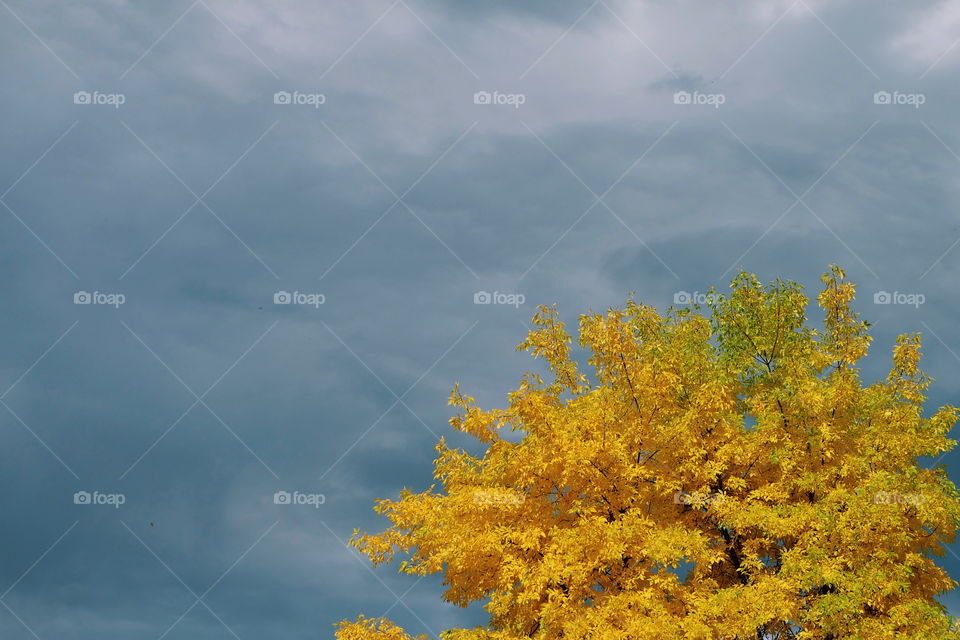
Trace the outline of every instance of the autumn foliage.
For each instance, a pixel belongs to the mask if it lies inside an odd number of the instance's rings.
[[[953,540],[960,521],[960,495],[941,467],[925,468],[917,458],[938,456],[956,444],[946,436],[958,415],[949,405],[925,417],[922,406],[930,379],[919,370],[920,336],[899,336],[887,378],[865,386],[856,367],[871,343],[867,325],[851,309],[855,288],[838,268],[831,268],[817,301],[825,314],[821,330],[808,324],[801,286],[781,280],[764,287],[752,275],[739,274],[727,295],[713,295],[707,307],[660,312],[629,300],[624,309],[580,316],[579,343],[589,356],[590,376],[584,374],[571,356],[571,339],[554,308],[541,307],[523,347],[550,365],[549,381],[528,373],[510,395],[507,409],[483,410],[456,387],[450,400],[460,411],[450,424],[486,444],[482,458],[439,444],[434,476],[440,486],[378,502],[376,510],[392,522],[383,534],[354,536],[352,543],[378,565],[401,555],[400,571],[415,575],[443,573],[448,601],[460,605],[483,600],[491,618],[485,627],[444,631],[444,640],[586,639],[679,640],[754,639],[883,640],[960,638],[935,596],[956,586],[936,560]],[[339,640],[399,640],[411,637],[385,619],[360,618],[338,625]]]

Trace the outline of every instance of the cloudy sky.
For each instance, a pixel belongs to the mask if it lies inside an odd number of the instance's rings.
[[[923,331],[927,369],[935,378],[930,406],[957,402],[960,343],[955,275],[960,264],[960,123],[955,119],[960,92],[960,0],[879,3],[847,0],[708,2],[342,0],[264,3],[222,1],[44,3],[0,0],[0,255],[3,308],[0,356],[0,496],[4,517],[0,562],[0,634],[5,638],[121,639],[323,638],[340,618],[384,614],[416,634],[480,622],[482,612],[443,605],[439,581],[402,578],[390,566],[374,570],[342,545],[355,527],[374,531],[384,525],[370,510],[373,498],[428,486],[436,440],[470,445],[449,431],[446,396],[456,380],[485,406],[500,406],[521,373],[537,366],[515,351],[536,304],[557,302],[565,319],[622,303],[628,292],[659,308],[724,284],[741,265],[764,279],[793,278],[815,291],[828,264],[839,263],[860,286],[859,310],[875,324],[875,342],[863,374],[883,376],[896,333]],[[274,493],[284,492],[324,496],[324,504],[275,504]],[[957,453],[942,460],[958,477]],[[960,614],[960,595],[943,601]],[[945,559],[957,576],[960,558]]]

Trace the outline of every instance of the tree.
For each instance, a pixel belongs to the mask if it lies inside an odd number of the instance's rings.
[[[487,445],[480,458],[439,443],[434,475],[443,490],[403,491],[398,500],[378,500],[376,511],[389,517],[391,527],[377,535],[355,533],[351,543],[379,566],[402,553],[401,571],[415,576],[443,572],[446,600],[461,606],[484,600],[491,619],[486,627],[445,631],[444,640],[514,639],[870,639],[960,639],[955,624],[934,597],[957,586],[936,562],[960,526],[960,495],[942,467],[923,468],[917,458],[942,454],[956,444],[947,437],[958,411],[949,405],[924,418],[922,407],[930,378],[921,372],[919,334],[898,337],[887,378],[864,387],[856,365],[868,352],[870,326],[851,310],[855,287],[833,266],[817,299],[825,314],[821,331],[808,325],[805,311],[808,301],[799,285],[779,280],[765,287],[745,272],[734,278],[729,295],[710,294],[706,313],[699,307],[664,312],[628,300],[625,308],[580,316],[579,345],[587,350],[593,377],[582,374],[570,353],[571,340],[554,307],[541,307],[534,318],[535,327],[520,346],[550,364],[552,382],[528,373],[510,395],[507,409],[483,410],[456,386],[449,401],[460,410],[450,424]],[[362,617],[339,623],[339,640],[409,639],[389,621]],[[500,436],[507,427],[521,432],[518,443]]]

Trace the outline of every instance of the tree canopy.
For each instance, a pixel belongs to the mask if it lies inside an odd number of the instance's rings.
[[[817,300],[824,313],[821,329],[810,325],[806,316],[807,299],[798,284],[778,280],[766,286],[747,273],[738,274],[726,295],[713,292],[705,306],[659,311],[629,299],[624,308],[580,316],[579,343],[588,356],[589,378],[571,355],[572,339],[554,307],[540,307],[532,330],[520,346],[548,363],[551,376],[524,375],[504,409],[483,410],[456,386],[449,400],[459,411],[450,424],[486,445],[480,458],[440,442],[434,472],[437,484],[419,494],[405,489],[396,500],[379,500],[375,508],[392,523],[382,534],[355,534],[351,543],[378,565],[400,557],[400,571],[412,575],[443,574],[446,600],[460,606],[484,601],[490,620],[484,627],[444,631],[444,640],[594,639],[705,640],[729,639],[884,640],[960,638],[952,619],[935,597],[957,585],[937,563],[960,525],[960,495],[941,465],[925,468],[920,459],[940,456],[956,444],[948,436],[958,411],[950,405],[924,416],[923,405],[930,378],[920,370],[920,335],[900,335],[892,349],[892,365],[887,378],[865,385],[857,368],[870,346],[869,325],[851,310],[855,287],[838,267],[829,269]],[[339,623],[338,640],[403,640],[412,637],[385,619],[361,617]]]

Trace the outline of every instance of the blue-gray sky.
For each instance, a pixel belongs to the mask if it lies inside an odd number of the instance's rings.
[[[428,485],[437,437],[470,446],[448,428],[447,394],[456,380],[485,406],[500,406],[522,372],[536,366],[515,351],[536,304],[558,302],[564,319],[622,303],[629,291],[658,308],[726,281],[741,266],[765,279],[794,278],[815,292],[828,263],[840,263],[860,286],[858,309],[874,323],[876,341],[862,372],[870,379],[883,375],[896,334],[922,330],[933,406],[957,401],[960,344],[955,277],[958,264],[960,2],[752,1],[729,4],[674,2],[428,2],[405,0],[256,3],[242,1],[41,3],[0,0],[0,254],[3,307],[0,355],[0,493],[5,521],[0,549],[0,633],[5,638],[327,638],[339,619],[384,613],[416,634],[479,622],[482,612],[444,605],[438,579],[415,580],[370,567],[342,545],[354,528],[379,529],[371,501]],[[320,506],[273,504],[277,490],[326,496]],[[523,305],[489,304],[473,304],[478,291],[523,295]],[[125,497],[121,506],[73,503],[84,492]],[[302,294],[290,304],[274,304],[280,291]],[[874,304],[878,292],[898,293],[889,304]],[[77,292],[91,293],[91,304],[75,304]],[[960,473],[955,452],[942,461]],[[960,612],[960,596],[943,600]],[[956,575],[960,560],[944,559]]]

